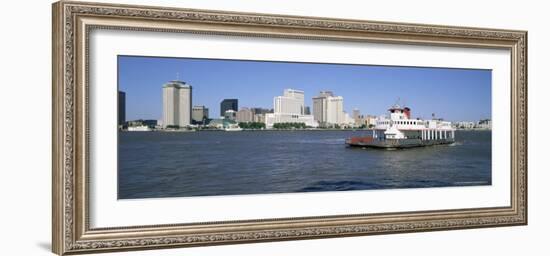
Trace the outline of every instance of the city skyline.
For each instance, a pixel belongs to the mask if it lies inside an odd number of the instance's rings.
[[[162,120],[162,86],[171,80],[182,80],[193,87],[193,105],[203,105],[210,109],[210,118],[216,118],[220,116],[218,107],[223,99],[238,99],[240,107],[259,108],[273,108],[273,97],[279,95],[282,90],[290,88],[305,91],[305,106],[311,108],[313,99],[322,91],[331,91],[344,98],[344,109],[351,117],[353,109],[358,108],[363,115],[381,115],[400,98],[401,102],[412,108],[413,117],[430,118],[432,113],[449,121],[478,120],[491,117],[491,70],[403,67],[277,62],[229,60],[119,56],[119,90],[126,92],[126,120],[145,119]]]

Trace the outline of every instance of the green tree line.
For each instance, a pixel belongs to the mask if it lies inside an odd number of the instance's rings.
[[[265,127],[265,123],[261,122],[239,122],[238,124],[240,128],[245,129],[264,129]]]
[[[276,129],[304,129],[306,128],[306,124],[304,123],[293,122],[290,122],[286,123],[277,123],[273,125],[273,128]]]

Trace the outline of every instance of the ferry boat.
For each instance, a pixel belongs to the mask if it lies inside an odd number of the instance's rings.
[[[361,147],[384,148],[390,149],[395,148],[406,148],[445,144],[452,144],[455,140],[455,131],[450,122],[440,119],[436,119],[432,116],[432,120],[411,119],[411,109],[407,107],[402,107],[397,104],[389,108],[389,117],[381,117],[377,119],[374,127],[368,136],[360,137],[353,137],[346,139],[346,145],[353,147]]]

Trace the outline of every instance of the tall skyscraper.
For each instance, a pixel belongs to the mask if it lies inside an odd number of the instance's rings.
[[[126,119],[126,115],[125,92],[121,91],[118,91],[118,125],[121,126],[125,125]]]
[[[313,112],[314,120],[318,122],[319,122],[320,125],[324,125],[326,122],[327,118],[327,114],[326,110],[327,106],[327,98],[329,97],[333,97],[333,93],[330,91],[321,91],[319,95],[320,96],[313,97]]]
[[[184,127],[191,124],[192,114],[192,86],[182,81],[170,81],[163,86],[163,127],[174,126]]]
[[[226,111],[228,110],[232,110],[236,112],[238,111],[238,99],[224,99],[220,104],[220,116],[224,116]]]
[[[337,96],[333,97],[328,97],[327,100],[327,118],[326,122],[329,124],[343,124],[345,121],[345,113],[343,107],[343,97],[341,96]]]
[[[304,92],[299,90],[289,89],[285,89],[282,96],[276,96],[274,99],[274,113],[283,113],[303,115],[305,110],[304,101]]]
[[[274,113],[265,114],[265,122],[267,128],[272,128],[273,124],[280,123],[303,123],[307,126],[312,127],[316,127],[319,125],[314,120],[313,116],[304,114],[305,109],[304,106],[304,92],[299,90],[289,89],[285,89],[282,96],[278,96],[274,97]]]
[[[347,122],[345,113],[343,107],[343,96],[334,96],[333,92],[327,91],[321,91],[319,95],[313,98],[313,113],[314,119],[322,125],[328,126],[337,125],[343,124]]]

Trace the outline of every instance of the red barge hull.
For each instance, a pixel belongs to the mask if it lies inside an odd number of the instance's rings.
[[[408,148],[429,146],[436,145],[450,144],[454,143],[454,139],[442,139],[432,140],[410,139],[377,139],[370,136],[363,137],[351,137],[346,140],[346,144],[351,147],[376,148],[383,148],[387,149],[396,148]]]

